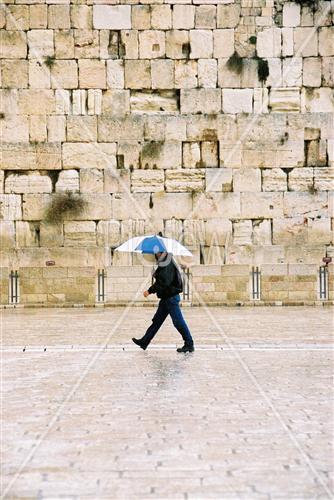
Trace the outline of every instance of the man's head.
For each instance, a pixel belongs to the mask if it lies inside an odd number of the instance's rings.
[[[167,252],[163,251],[165,252],[157,252],[153,255],[155,255],[156,262],[157,260],[158,262],[162,260],[167,256]]]

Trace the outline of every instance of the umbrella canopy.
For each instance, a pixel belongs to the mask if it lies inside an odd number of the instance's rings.
[[[145,235],[132,238],[127,241],[115,249],[115,251],[126,252],[133,252],[147,254],[153,254],[165,251],[174,255],[192,257],[191,252],[177,241],[173,239],[169,238],[162,237],[157,235]]]

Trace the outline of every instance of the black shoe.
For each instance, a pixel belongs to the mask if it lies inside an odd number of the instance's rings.
[[[138,339],[134,338],[132,338],[132,340],[133,342],[144,350],[146,350],[147,346]]]
[[[178,348],[177,351],[179,353],[193,352],[195,349],[194,350],[194,345],[186,344],[181,348]]]

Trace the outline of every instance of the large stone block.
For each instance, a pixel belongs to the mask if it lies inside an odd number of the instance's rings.
[[[104,176],[104,189],[103,189],[105,193],[130,193],[130,172],[124,169],[116,170],[113,168],[107,168],[103,170]]]
[[[283,66],[282,85],[288,87],[294,87],[301,86],[302,82],[302,71],[303,63],[301,57],[294,57],[290,58],[283,59]]]
[[[112,217],[110,218],[121,220],[126,220],[130,218],[135,211],[137,217],[144,218],[150,215],[150,193],[134,193],[126,192],[124,193],[118,193],[113,195],[112,202]],[[158,193],[153,193],[152,198],[157,194]]]
[[[303,85],[307,87],[320,87],[321,83],[321,59],[314,57],[308,58],[303,58]]]
[[[188,192],[203,191],[204,187],[204,179],[205,177],[203,169],[184,169],[180,170],[166,170],[166,192]]]
[[[252,235],[253,229],[251,220],[244,220],[240,221],[237,221],[233,222],[233,244],[236,245],[251,245],[252,243]]]
[[[194,28],[195,18],[195,6],[191,5],[179,5],[177,4],[173,6],[173,29],[183,29],[190,30]]]
[[[57,59],[70,59],[74,58],[75,54],[74,37],[73,30],[55,30],[54,35],[55,55]]]
[[[22,217],[21,196],[14,194],[0,194],[0,221],[7,221],[20,220]]]
[[[333,167],[329,168],[325,168],[323,167],[321,168],[314,168],[314,187],[316,190],[323,191],[333,191],[334,189],[334,169]]]
[[[93,5],[93,25],[95,29],[108,29],[112,30],[131,29],[131,5]]]
[[[182,163],[183,167],[188,168],[193,168],[200,167],[201,165],[201,146],[199,142],[184,142],[183,144],[182,157]]]
[[[300,192],[288,192],[284,194],[284,217],[293,217],[301,215],[311,217],[324,216],[324,217],[328,216],[328,198],[327,193],[315,193],[315,194]]]
[[[287,244],[292,245],[307,244],[307,222],[305,223],[303,215],[298,217],[276,218],[273,219],[273,243],[275,244],[282,245]]]
[[[28,61],[24,60],[14,59],[16,60],[7,59],[9,60],[1,60],[1,66],[2,88],[24,88],[28,87]]]
[[[216,141],[204,141],[202,142],[201,143],[201,166],[206,167],[218,167],[218,142]]]
[[[102,108],[102,114],[107,114],[111,117],[123,117],[130,113],[130,90],[115,89],[111,89],[103,93]]]
[[[262,191],[287,191],[287,175],[282,169],[278,168],[274,168],[270,169],[262,169]]]
[[[64,170],[59,173],[59,175],[58,179],[55,185],[55,191],[58,192],[70,191],[74,192],[78,192],[79,190],[79,174],[77,170]]]
[[[131,112],[138,113],[173,113],[178,112],[178,95],[173,91],[163,90],[158,92],[146,91],[135,91],[131,92],[130,104]]]
[[[212,29],[216,28],[217,24],[216,18],[217,16],[217,7],[214,5],[207,5],[203,4],[205,5],[200,5],[196,7],[195,18],[195,27],[201,29]]]
[[[71,27],[70,16],[70,5],[61,5],[51,4],[48,8],[48,28],[53,29],[68,29]]]
[[[191,89],[197,86],[197,62],[190,60],[185,61],[183,60],[176,60],[175,63],[175,88],[179,88],[184,89],[188,88]]]
[[[281,30],[276,27],[269,27],[271,28],[266,28],[262,31],[258,33],[257,37],[256,46],[258,56],[266,58],[269,57],[280,57],[281,53]]]
[[[7,11],[6,30],[13,30],[24,31],[29,29],[29,5],[7,5]]]
[[[115,247],[120,244],[120,222],[117,220],[111,220],[109,221],[99,221],[97,225],[97,246]]]
[[[80,193],[104,193],[104,171],[96,168],[92,168],[90,169],[84,169],[80,170]],[[71,172],[70,170],[65,172]]]
[[[40,29],[47,28],[47,5],[39,4],[33,4],[29,6],[29,19],[30,29]]]
[[[160,58],[165,56],[165,32],[157,30],[147,30],[139,32],[139,57],[142,59],[151,59]]]
[[[190,58],[194,59],[205,58],[211,58],[213,54],[213,35],[211,30],[203,30],[197,29],[190,31]]]
[[[253,109],[253,89],[236,89],[238,90],[230,89],[223,89],[222,92],[223,93],[222,102],[223,112],[226,113],[236,114],[239,113],[252,113]]]
[[[230,242],[232,234],[232,223],[229,219],[223,218],[219,218],[217,219],[213,218],[207,220],[204,222],[205,236],[205,243],[207,246],[216,245],[221,245],[225,246]],[[202,243],[202,240],[198,241]]]
[[[195,193],[193,197],[193,217],[203,219],[215,219],[221,217],[236,218],[240,217],[240,195],[237,193]]]
[[[0,59],[25,59],[27,54],[27,50],[26,35],[24,32],[16,31],[11,31],[1,30]]]
[[[63,169],[84,168],[99,168],[101,169],[109,167],[116,168],[116,143],[104,143],[100,142],[98,143],[63,143],[62,149],[63,165]]]
[[[39,225],[31,222],[23,221],[16,221],[15,225],[16,233],[16,244],[17,248],[39,247]]]
[[[232,169],[226,168],[210,168],[205,171],[206,185],[206,191],[227,192],[232,191]]]
[[[334,31],[333,26],[329,27],[321,27],[319,30],[319,54],[322,56],[334,56]]]
[[[289,191],[308,191],[312,190],[314,184],[313,180],[314,172],[313,168],[294,168],[288,175],[288,183]]]
[[[41,64],[38,59],[30,59],[29,62],[29,87],[32,88],[42,89],[43,88],[50,88],[51,86],[50,73],[50,69]]]
[[[253,244],[258,246],[265,245],[271,245],[272,243],[272,235],[271,220],[267,219],[263,220],[260,219],[258,220],[253,221]]]
[[[329,244],[332,242],[331,219],[322,217],[323,218],[308,218],[307,229],[308,240],[308,244],[312,245]]]
[[[76,61],[68,60],[56,60],[54,64],[51,69],[51,84],[52,88],[74,89],[78,87],[78,72],[77,65]]]
[[[96,223],[93,221],[72,221],[64,223],[64,246],[96,246]]]
[[[151,8],[151,19],[150,21],[152,29],[158,29],[167,30],[171,29],[172,25],[172,11],[170,5],[160,5],[154,4],[150,6]]]
[[[296,112],[300,111],[300,92],[299,88],[275,88],[271,90],[269,96],[269,106],[273,112]]]
[[[144,89],[151,88],[151,65],[149,60],[125,60],[125,87],[132,89]]]
[[[67,127],[67,142],[97,142],[97,116],[68,116],[66,121]]]
[[[23,144],[29,141],[29,117],[20,115],[11,115],[6,119],[1,121],[1,136],[2,148],[4,148],[7,142],[9,147],[13,144],[10,143],[19,143]],[[1,157],[1,162],[5,161],[5,157]],[[7,153],[4,155],[7,156]]]
[[[122,164],[125,169],[129,169],[140,168],[140,162],[141,144],[137,141],[123,141],[118,143],[118,156],[121,161],[122,159]]]
[[[283,214],[283,193],[257,193],[245,192],[241,194],[241,218],[266,218],[281,217]]]
[[[216,88],[217,84],[217,76],[218,72],[217,61],[216,59],[200,59],[198,62],[198,82],[200,87],[209,88]]]
[[[294,30],[294,52],[296,56],[308,57],[313,56],[318,56],[318,34],[316,30],[312,27],[296,27]]]
[[[328,87],[321,87],[323,88],[311,89],[302,89],[302,111],[308,113],[334,113],[334,98],[332,89]]]
[[[78,29],[92,29],[93,25],[93,10],[92,6],[86,5],[71,5],[70,9],[71,21],[71,27]]]
[[[190,50],[189,39],[189,32],[184,30],[172,30],[166,32],[166,57],[172,59],[184,59],[188,58]]]
[[[299,4],[292,2],[286,2],[283,6],[283,26],[288,27],[295,27],[300,25],[301,17],[301,8]]]
[[[224,5],[219,4],[217,7],[217,28],[232,28],[236,27],[239,23],[240,19],[240,5],[231,3],[232,4]]]
[[[52,224],[41,221],[39,225],[40,231],[40,246],[49,248],[52,247],[60,247],[64,245],[63,225],[62,223]]]
[[[181,157],[182,153],[181,148],[181,142],[177,141],[173,141],[159,142],[151,141],[143,144],[141,155],[141,163],[142,167],[151,169],[158,168],[181,168]]]
[[[79,84],[81,88],[106,88],[106,66],[104,60],[98,60],[80,59],[79,62]]]
[[[107,60],[107,84],[108,88],[115,88],[124,89],[124,60]]]
[[[235,50],[234,37],[234,29],[218,29],[213,31],[214,40],[213,43],[214,43],[213,54],[214,58],[229,58],[233,54]]]
[[[221,110],[221,89],[185,89],[181,91],[181,112],[186,114],[187,113],[191,113],[196,114],[200,113],[207,114],[218,114]]]
[[[13,221],[7,221],[1,220],[0,225],[0,248],[5,250],[6,249],[15,248],[15,222]]]
[[[167,59],[165,60],[152,60],[151,65],[152,87],[154,89],[174,89],[174,61]]]
[[[169,219],[173,217],[180,219],[184,219],[188,217],[191,212],[192,208],[192,197],[190,193],[162,193],[153,193],[152,198],[152,207],[151,211],[154,211],[154,213],[162,215],[164,219]]]
[[[32,172],[27,173],[29,174],[9,174],[6,179],[5,184],[5,193],[48,193],[52,192],[52,184],[51,179],[49,176],[38,173]]]
[[[151,27],[151,5],[133,5],[132,8],[131,13],[132,25],[132,29],[139,30],[149,30]]]
[[[322,82],[323,86],[334,87],[334,57],[323,57],[322,60],[322,77],[323,81]]]
[[[160,170],[134,170],[131,175],[131,192],[149,192],[164,191],[164,172]]]
[[[52,90],[42,89],[21,89],[18,94],[18,110],[20,114],[27,115],[47,115],[55,113],[55,98],[54,94]]]
[[[261,170],[256,168],[249,168],[247,169],[233,169],[233,192],[261,192]]]
[[[28,57],[33,59],[38,58],[49,56],[53,56],[54,54],[53,34],[53,30],[38,30],[31,30],[27,32],[27,42],[28,40],[29,53]]]

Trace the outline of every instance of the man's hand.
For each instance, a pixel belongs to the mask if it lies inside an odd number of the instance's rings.
[[[143,292],[143,294],[145,298],[149,296],[149,292],[147,290]]]

